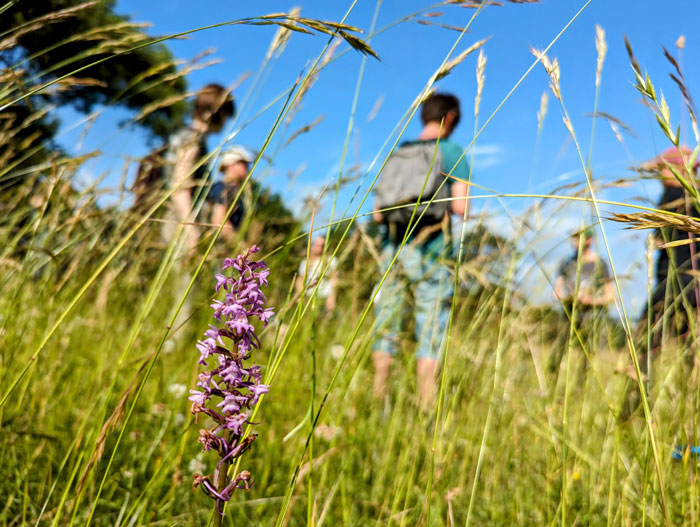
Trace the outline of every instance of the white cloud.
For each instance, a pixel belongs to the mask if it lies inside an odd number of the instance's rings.
[[[474,165],[477,170],[483,170],[499,165],[503,160],[499,157],[492,156],[490,157],[486,157],[482,159],[476,159]]]
[[[504,149],[501,145],[495,144],[484,144],[480,145],[475,145],[467,151],[467,155],[472,154],[477,157],[482,156],[490,156],[503,153]]]
[[[501,145],[495,144],[483,144],[481,145],[475,145],[467,151],[465,155],[466,159],[471,160],[472,156],[474,157],[474,165],[477,170],[484,170],[499,165],[503,159],[502,153],[504,149]]]

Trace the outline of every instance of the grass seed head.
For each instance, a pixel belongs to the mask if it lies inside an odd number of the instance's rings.
[[[596,79],[596,87],[600,86],[601,79],[603,66],[607,52],[607,44],[605,38],[605,32],[601,26],[596,24],[596,36],[595,41],[597,56]]]
[[[483,48],[479,50],[479,55],[477,61],[476,73],[477,87],[477,91],[475,99],[475,107],[474,111],[475,115],[475,118],[478,118],[480,105],[484,86],[485,82],[485,69],[487,61],[486,55],[483,53]]]
[[[546,72],[550,79],[550,88],[557,99],[561,101],[560,80],[560,69],[557,57],[550,60],[548,56],[542,51],[535,48],[531,48],[531,52],[542,64]]]
[[[441,79],[450,74],[455,67],[460,64],[472,53],[478,49],[480,49],[489,38],[486,38],[476,42],[453,59],[446,62],[438,71],[435,78],[436,81]]]
[[[541,96],[539,109],[537,113],[538,129],[538,134],[540,134],[542,130],[543,126],[544,120],[546,116],[548,108],[548,94],[546,90],[544,90]]]
[[[292,32],[288,27],[280,26],[274,36],[266,53],[266,60],[268,60],[274,56],[279,57],[283,52],[288,42]],[[301,9],[298,5],[290,10],[289,15],[290,18],[296,18],[300,15]]]
[[[684,49],[685,47],[686,39],[684,35],[680,35],[676,41],[675,44],[678,49]]]

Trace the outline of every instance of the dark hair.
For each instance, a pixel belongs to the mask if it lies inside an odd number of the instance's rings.
[[[421,119],[424,125],[430,122],[441,122],[447,115],[451,111],[455,113],[455,118],[452,125],[456,127],[460,120],[460,107],[458,98],[451,94],[441,93],[437,93],[427,98],[422,104],[421,113]]]
[[[209,84],[199,90],[194,103],[194,117],[213,125],[222,125],[226,119],[233,116],[235,112],[235,105],[232,96],[228,90],[219,84]]]
[[[592,227],[587,227],[579,231],[574,232],[571,236],[571,238],[576,239],[582,236],[584,239],[584,241],[592,240],[595,236],[595,231]]]

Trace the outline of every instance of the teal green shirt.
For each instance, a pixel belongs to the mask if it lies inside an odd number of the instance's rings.
[[[461,147],[455,143],[449,140],[441,140],[439,144],[441,150],[443,163],[442,172],[465,181],[469,181],[469,166],[466,160],[466,156],[463,156],[463,151]],[[451,184],[455,180],[450,180]]]

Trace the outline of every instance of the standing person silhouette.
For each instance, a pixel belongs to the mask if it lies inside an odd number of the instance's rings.
[[[570,239],[574,251],[572,255],[561,263],[554,287],[554,296],[562,305],[568,315],[572,317],[571,322],[589,347],[598,344],[600,335],[598,319],[607,312],[607,306],[614,300],[614,289],[608,265],[593,248],[594,233],[591,228],[573,234]],[[567,338],[557,345],[550,361],[550,371],[554,372],[558,370],[567,347],[569,330],[567,325]]]
[[[686,341],[698,320],[699,295],[697,274],[700,270],[700,242],[693,242],[659,249],[656,258],[655,283],[651,298],[651,352],[658,351],[666,338],[679,338]],[[643,164],[641,169],[657,174],[663,185],[663,192],[657,208],[698,218],[700,218],[699,205],[672,172],[675,172],[691,183],[697,178],[698,161],[688,171],[685,164],[693,153],[688,147],[670,148],[657,157]],[[688,232],[670,228],[663,228],[656,231],[656,247],[673,242],[683,242],[696,237]],[[645,326],[650,314],[647,305],[642,316],[642,321]]]
[[[698,273],[700,269],[700,241],[694,241],[695,235],[668,226],[656,230],[654,243],[657,250],[655,265],[655,282],[648,302],[639,321],[639,333],[642,337],[638,345],[640,370],[649,390],[652,382],[651,373],[652,358],[672,341],[676,344],[675,350],[686,356],[686,366],[691,366],[696,359],[692,348],[698,333],[697,323],[700,319],[698,310],[700,294],[698,290]],[[697,187],[698,161],[687,167],[693,151],[684,146],[668,148],[658,156],[642,164],[639,169],[659,178],[663,185],[663,192],[656,206],[660,209],[700,219],[699,205],[677,176],[683,179],[690,185]],[[630,384],[623,402],[621,418],[626,419],[639,407],[640,395],[638,387]],[[634,366],[630,365],[623,371],[635,381],[637,377]],[[670,247],[663,246],[674,242],[680,242]],[[688,383],[682,382],[683,390]],[[690,375],[682,375],[686,380]]]
[[[165,186],[175,189],[168,204],[167,221],[163,229],[163,237],[167,244],[175,242],[178,227],[182,226],[184,238],[184,260],[194,258],[199,238],[199,228],[194,224],[196,219],[195,200],[199,198],[207,178],[207,150],[206,139],[209,134],[221,131],[228,118],[234,116],[235,108],[233,99],[229,91],[219,84],[208,84],[198,92],[194,102],[192,120],[169,137],[164,157]],[[171,284],[176,299],[183,296],[191,279],[190,274],[183,268],[183,262],[177,261],[175,268],[175,277]],[[189,318],[191,311],[189,298],[183,305],[174,324],[175,331]]]
[[[327,314],[329,314],[335,309],[338,283],[338,275],[336,262],[327,255],[324,262],[325,236],[317,236],[313,238],[310,248],[309,260],[305,258],[299,263],[296,286],[298,294],[305,290],[308,297],[317,289],[317,298],[322,303]],[[322,276],[324,270],[327,272]],[[328,270],[325,268],[327,263]]]
[[[469,168],[458,145],[448,140],[461,119],[459,101],[454,95],[438,93],[427,98],[422,104],[421,117],[423,128],[417,140],[404,143],[389,158],[375,190],[375,209],[391,209],[384,212],[375,210],[373,218],[383,229],[381,271],[386,272],[395,254],[399,251],[397,265],[390,271],[375,298],[375,317],[380,334],[373,351],[375,396],[384,399],[393,356],[398,350],[403,319],[412,305],[416,340],[418,395],[423,409],[431,408],[434,395],[437,359],[443,349],[453,290],[454,278],[446,262],[453,253],[450,232],[450,213],[463,216],[467,207]],[[419,199],[423,202],[433,200],[430,204],[415,206]],[[458,179],[447,178],[443,175],[448,173]]]
[[[194,104],[192,121],[181,128],[169,137],[165,155],[166,169],[166,184],[171,188],[175,187],[169,206],[171,218],[176,221],[165,224],[164,237],[168,243],[172,241],[179,223],[183,224],[186,240],[185,244],[187,256],[192,256],[199,239],[199,231],[193,223],[195,219],[193,208],[194,200],[199,194],[206,179],[207,165],[206,160],[207,152],[206,139],[209,134],[220,132],[227,120],[234,115],[235,108],[232,96],[222,85],[210,84],[198,91]]]

